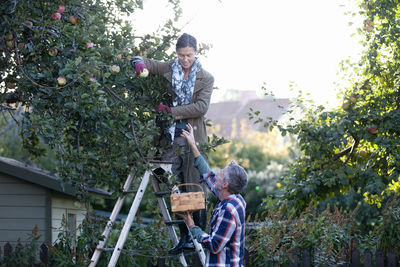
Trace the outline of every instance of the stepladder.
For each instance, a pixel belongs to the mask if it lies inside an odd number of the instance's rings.
[[[104,239],[100,241],[95,250],[91,259],[90,267],[95,267],[100,259],[102,252],[107,251],[113,251],[112,255],[108,264],[108,267],[114,267],[117,263],[125,243],[143,197],[150,180],[160,209],[168,230],[168,233],[174,246],[178,244],[178,237],[174,227],[174,223],[179,223],[179,220],[174,222],[171,218],[164,196],[169,195],[169,192],[162,192],[160,185],[163,182],[154,174],[154,170],[161,168],[163,172],[167,173],[171,171],[172,162],[151,160],[150,163],[151,168],[145,172],[136,191],[131,191],[130,189],[135,176],[133,173],[129,174],[123,187],[123,195],[118,198],[103,232]],[[106,243],[119,214],[127,193],[131,193],[135,193],[135,196],[121,231],[119,234],[118,240],[114,248],[105,248]],[[196,252],[202,265],[205,266],[206,257],[203,248],[196,240],[192,238]],[[188,266],[184,253],[178,255],[181,266]]]

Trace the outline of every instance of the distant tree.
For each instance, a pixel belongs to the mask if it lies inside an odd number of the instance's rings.
[[[377,0],[375,1],[362,1],[360,13],[365,16],[364,27],[359,31],[364,37],[365,50],[361,61],[354,65],[350,81],[351,85],[343,90],[343,106],[330,111],[321,106],[303,109],[303,119],[293,120],[286,124],[271,120],[267,121],[266,127],[277,127],[283,135],[290,134],[296,137],[296,142],[300,150],[300,155],[282,179],[281,202],[289,201],[288,207],[293,207],[299,212],[303,211],[311,201],[317,203],[340,196],[352,196],[354,202],[350,205],[355,205],[363,198],[368,204],[375,204],[374,213],[364,219],[374,226],[379,220],[376,214],[383,203],[395,193],[399,193],[400,157],[399,135],[400,123],[400,78],[399,74],[400,62],[400,46],[399,3]]]

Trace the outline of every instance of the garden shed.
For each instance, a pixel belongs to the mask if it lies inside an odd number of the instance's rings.
[[[28,236],[37,224],[39,237],[39,243],[56,241],[57,237],[61,230],[68,230],[75,234],[77,226],[81,223],[86,214],[86,210],[83,204],[76,198],[76,194],[71,184],[63,182],[61,178],[57,177],[46,171],[9,158],[0,157],[0,246],[4,246],[8,242],[15,245],[19,240],[22,244],[27,241]],[[106,192],[94,189],[87,189],[90,191],[102,194],[106,194]],[[62,225],[63,216],[67,224]]]

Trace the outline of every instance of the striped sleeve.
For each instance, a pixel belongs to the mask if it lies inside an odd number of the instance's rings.
[[[209,251],[214,254],[221,252],[229,241],[236,230],[236,221],[232,211],[226,207],[225,209],[221,209],[221,213],[218,217],[216,224],[215,230],[209,235],[201,235],[200,242],[204,244]]]

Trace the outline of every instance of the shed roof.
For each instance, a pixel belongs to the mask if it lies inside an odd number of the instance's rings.
[[[34,184],[59,192],[72,196],[76,195],[74,188],[71,183],[63,181],[63,179],[53,175],[49,172],[45,170],[32,166],[10,158],[0,157],[0,172],[10,175]],[[88,187],[85,188],[90,192],[105,195],[110,195],[110,193],[104,190]]]

